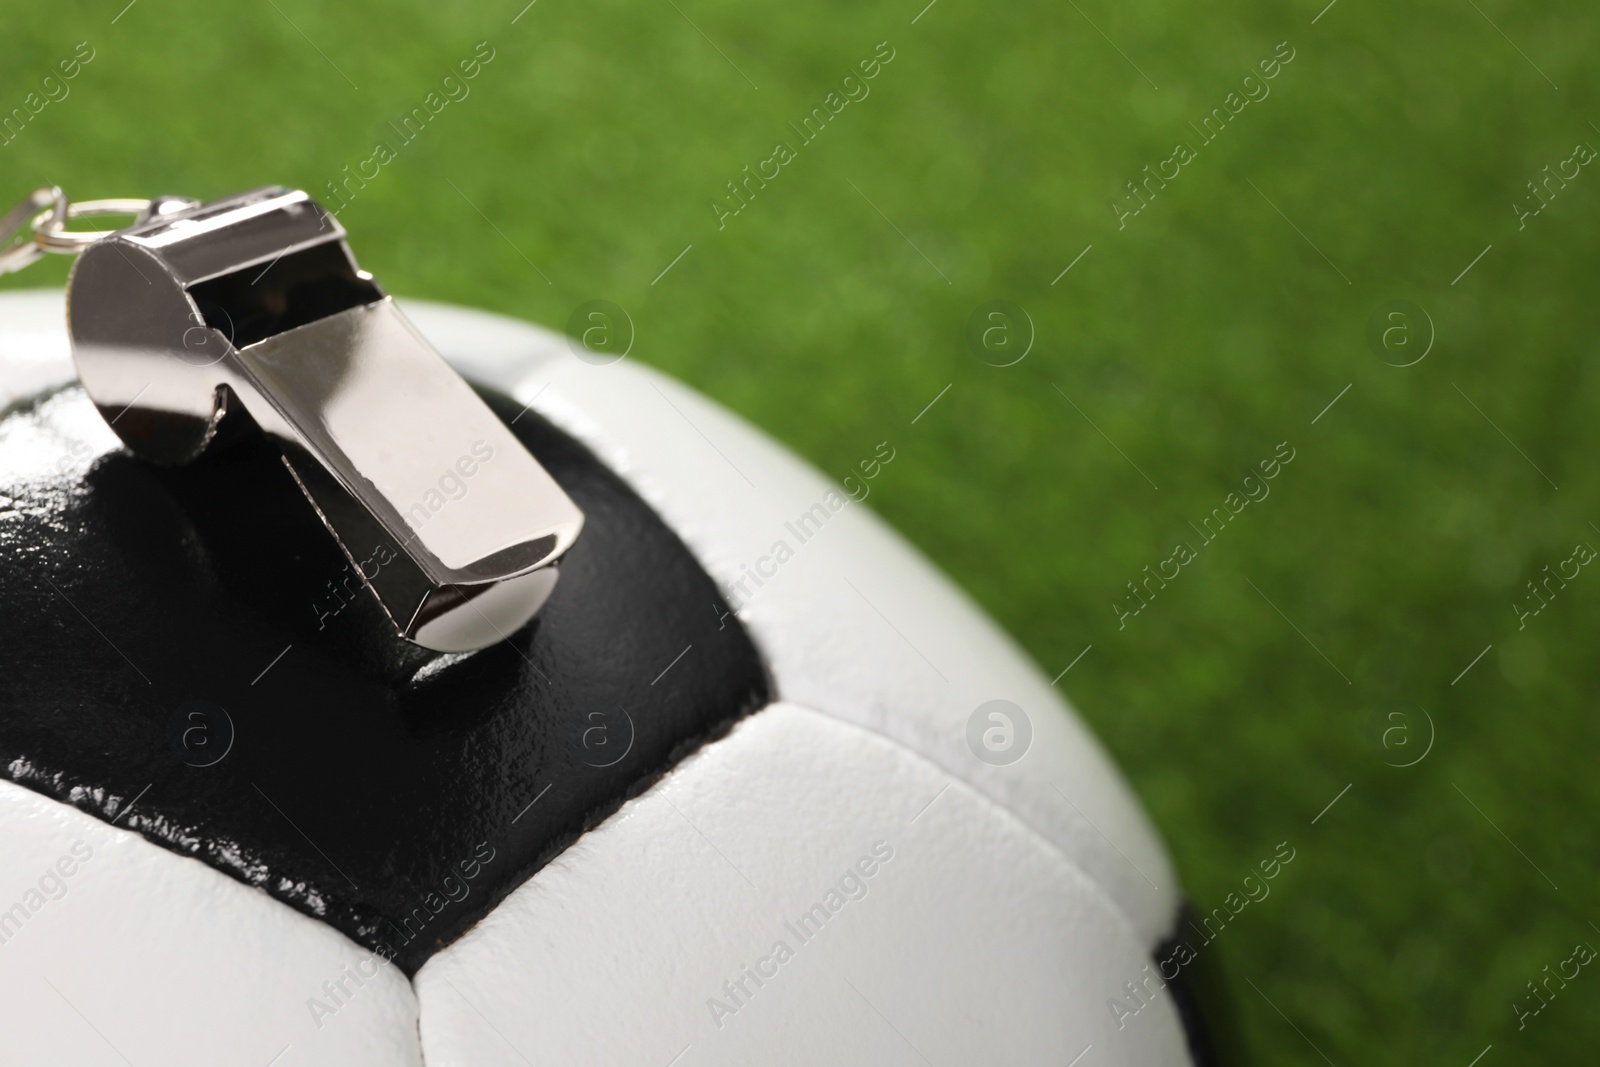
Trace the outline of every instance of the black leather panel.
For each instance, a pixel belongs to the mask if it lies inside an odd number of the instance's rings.
[[[699,745],[769,701],[769,682],[756,650],[697,561],[646,505],[580,445],[515,404],[486,398],[586,513],[587,523],[541,616],[506,642],[464,658],[443,658],[401,643],[269,446],[247,433],[191,467],[159,469],[122,453],[82,391],[73,386],[0,420],[0,774],[244,880],[394,959],[409,974],[585,831]]]
[[[1214,944],[1215,937],[1203,930],[1190,903],[1183,904],[1173,934],[1155,949],[1148,980],[1121,1003],[1137,1015],[1141,996],[1169,994],[1185,1031],[1194,1067],[1247,1067],[1250,1061],[1235,1012],[1231,989]],[[1131,1014],[1119,1021],[1132,1026]]]

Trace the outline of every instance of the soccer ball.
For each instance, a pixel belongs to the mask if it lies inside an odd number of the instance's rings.
[[[441,656],[372,641],[371,600],[273,461],[243,443],[192,467],[163,470],[132,459],[74,381],[60,294],[20,291],[0,296],[0,595],[0,1001],[0,1059],[9,1064],[825,1064],[1181,1065],[1210,1062],[1189,968],[1163,948],[1180,924],[1181,893],[1162,845],[1113,765],[1049,682],[992,622],[863,503],[915,431],[906,419],[887,427],[842,484],[829,481],[725,409],[636,361],[600,359],[557,334],[503,317],[439,304],[401,302],[419,331],[475,385],[589,516],[548,605],[531,626],[481,653]]]

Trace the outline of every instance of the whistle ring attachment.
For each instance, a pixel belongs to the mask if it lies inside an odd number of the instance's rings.
[[[67,221],[76,219],[111,216],[142,216],[149,210],[151,202],[145,199],[109,199],[71,203],[56,189],[54,203],[34,219],[31,225],[35,245],[45,252],[73,255],[79,254],[95,243],[119,231],[70,231],[66,229]]]
[[[64,193],[57,187],[42,187],[32,192],[0,219],[0,262],[0,276],[19,271],[41,258],[42,250],[32,237],[13,243],[13,239],[27,230],[33,232],[49,212],[30,220],[39,209],[65,203]]]

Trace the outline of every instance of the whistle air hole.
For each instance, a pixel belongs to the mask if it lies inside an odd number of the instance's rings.
[[[236,348],[243,348],[277,334],[383,298],[377,285],[357,271],[341,242],[328,242],[281,256],[276,260],[257,264],[191,285],[188,290],[207,325],[222,334]]]

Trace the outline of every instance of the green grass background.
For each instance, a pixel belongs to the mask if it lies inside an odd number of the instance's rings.
[[[1600,136],[1593,73],[1600,13],[1576,0],[1517,6],[1504,0],[1189,2],[970,3],[897,3],[539,0],[512,26],[521,2],[106,2],[7,6],[0,108],[19,106],[57,60],[88,39],[97,57],[1,154],[7,200],[47,181],[82,199],[175,192],[208,198],[274,181],[321,191],[486,38],[497,58],[342,214],[360,259],[391,291],[488,307],[560,328],[581,301],[609,298],[634,318],[638,358],[693,383],[838,477],[887,437],[901,456],[876,483],[872,503],[977,597],[1053,675],[1093,644],[1062,684],[1120,762],[1170,842],[1189,894],[1209,909],[1286,839],[1298,859],[1219,939],[1247,1039],[1262,1064],[1460,1064],[1579,1062],[1600,1043],[1600,977],[1585,972],[1521,1030],[1510,1005],[1581,940],[1596,945],[1599,574],[1589,567],[1520,633],[1511,604],[1541,569],[1600,539],[1596,340],[1600,168],[1588,167],[1521,231],[1510,205],[1534,176]],[[882,40],[897,50],[892,64],[720,233],[709,203]],[[1146,163],[1154,164],[1283,40],[1295,61],[1123,231],[1107,204]],[[1110,605],[1283,440],[1298,458],[1124,630]],[[1018,365],[986,366],[962,340],[972,309],[997,297],[1027,308],[1038,339]],[[1364,337],[1373,310],[1395,298],[1423,305],[1438,333],[1427,359],[1403,370],[1378,360]],[[55,261],[5,285],[59,284],[66,267]]]

